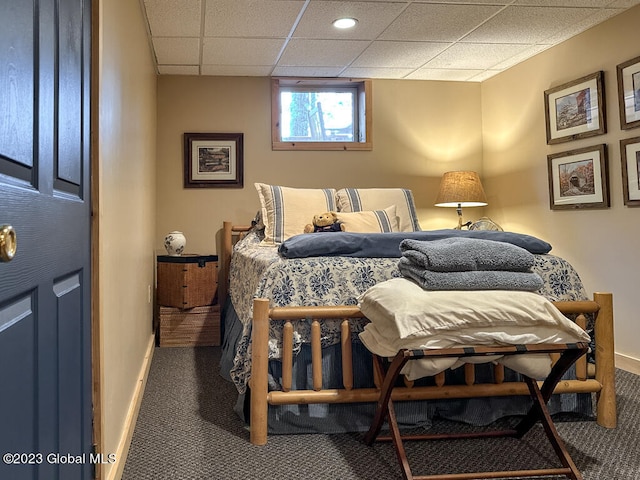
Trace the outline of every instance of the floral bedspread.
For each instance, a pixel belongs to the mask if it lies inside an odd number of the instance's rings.
[[[261,237],[259,231],[253,231],[235,245],[230,268],[230,292],[232,303],[243,326],[243,332],[239,342],[230,375],[240,393],[244,393],[249,379],[251,364],[251,325],[253,298],[268,298],[273,306],[355,305],[359,296],[375,284],[401,275],[397,267],[398,258],[315,257],[298,259],[284,259],[277,253],[277,248],[260,245]],[[563,300],[570,301],[588,299],[578,274],[569,263],[559,257],[547,254],[537,255],[533,269],[543,278],[544,286],[540,293],[552,301]],[[340,332],[339,321],[324,323],[321,331],[322,345],[327,346],[340,342]],[[310,337],[310,321],[300,320],[294,324],[294,354]],[[280,358],[279,325],[272,323],[269,346],[269,357],[275,359]],[[363,330],[366,319],[359,322],[352,322],[352,331],[356,334]]]

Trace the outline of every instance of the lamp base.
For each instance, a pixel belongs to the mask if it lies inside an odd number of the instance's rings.
[[[454,229],[459,230],[461,230],[463,226],[468,228],[472,223],[473,222],[469,221],[465,223],[463,223],[462,218],[462,208],[460,204],[459,203],[457,208],[458,220],[458,226]]]

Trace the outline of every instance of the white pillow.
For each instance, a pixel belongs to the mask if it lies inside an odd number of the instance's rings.
[[[546,298],[536,293],[523,291],[427,291],[406,278],[395,278],[370,287],[359,299],[360,309],[370,321],[359,336],[363,343],[371,352],[384,357],[392,357],[401,349],[447,348],[457,346],[499,345],[589,342],[589,335],[565,316]],[[457,358],[442,359],[428,359],[409,362],[403,371],[413,379],[437,373],[456,364]],[[509,365],[521,373],[540,378],[540,364],[533,371]]]
[[[262,244],[272,245],[281,243],[292,236],[304,233],[304,227],[312,222],[314,215],[325,212],[336,210],[335,195],[335,189],[304,189],[255,183],[255,187],[258,193],[261,203],[262,219],[265,225],[265,236]]]
[[[417,218],[412,192],[408,189],[396,188],[346,188],[338,190],[336,195],[338,210],[342,212],[353,212],[377,210],[383,209],[390,205],[395,205],[398,218],[399,227],[400,231],[419,231],[420,227]]]
[[[398,232],[399,230],[395,204],[382,210],[355,212],[336,212],[338,221],[344,226],[344,231],[360,233],[375,233]]]

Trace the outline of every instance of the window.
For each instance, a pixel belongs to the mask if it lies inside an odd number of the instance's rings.
[[[272,80],[272,149],[277,150],[371,150],[371,80],[329,79],[303,79],[281,78]]]

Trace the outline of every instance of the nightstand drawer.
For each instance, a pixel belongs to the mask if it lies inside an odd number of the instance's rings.
[[[158,257],[157,270],[157,301],[159,305],[180,308],[189,308],[214,304],[217,291],[217,255],[195,255],[169,256],[163,255]]]

